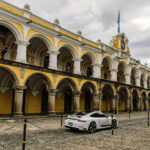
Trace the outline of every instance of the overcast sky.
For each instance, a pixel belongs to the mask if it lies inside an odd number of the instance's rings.
[[[129,40],[129,47],[131,51],[132,58],[140,59],[143,64],[146,63],[150,66],[150,0],[5,0],[11,3],[22,8],[26,2],[29,4],[33,13],[51,22],[53,22],[57,17],[60,21],[60,25],[65,28],[75,33],[79,30],[81,30],[84,37],[97,42],[97,39],[101,39],[105,44],[109,44],[109,42],[113,36],[117,34],[117,21],[118,11],[120,8],[121,16],[121,32],[124,32],[127,36]]]

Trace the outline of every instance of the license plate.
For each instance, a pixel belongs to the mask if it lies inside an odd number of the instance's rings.
[[[68,125],[71,126],[74,124],[70,122],[69,121]]]

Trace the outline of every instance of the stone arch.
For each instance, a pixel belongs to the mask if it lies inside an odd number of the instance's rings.
[[[75,49],[75,48],[68,44],[62,44],[57,50],[58,52],[61,48],[65,48],[69,50],[68,51],[72,54],[73,58],[74,59],[79,57]]]
[[[44,35],[36,33],[34,34],[32,34],[27,40],[28,43],[31,39],[36,38],[38,38],[44,42],[48,49],[48,52],[54,51],[54,47],[50,39]]]
[[[118,64],[117,70],[118,68],[117,77],[117,81],[120,82],[125,83],[125,79],[126,69],[126,63],[123,61],[122,61],[119,63]]]
[[[81,88],[80,104],[80,110],[83,111],[89,112],[95,109],[93,107],[94,104],[93,101],[94,95],[96,91],[96,88],[94,84],[88,81],[84,83]]]
[[[25,79],[24,83],[24,87],[25,86],[27,82],[32,76],[37,75],[41,76],[41,77],[47,81],[46,83],[47,85],[47,89],[49,89],[54,88],[52,86],[52,82],[51,81],[48,77],[48,76],[44,74],[39,72],[36,72],[31,74]]]
[[[16,88],[19,87],[19,80],[16,74],[10,69],[6,67],[2,66],[0,66],[0,69],[7,71],[8,71],[10,75],[11,75],[15,82],[15,86]]]
[[[129,108],[129,104],[128,99],[129,97],[127,88],[123,87],[122,86],[119,90],[119,95],[118,106],[118,110],[121,111],[127,111]]]
[[[23,38],[20,31],[11,23],[8,21],[1,19],[0,20],[0,25],[2,25],[8,28],[14,35],[17,41],[18,40],[23,40]]]
[[[111,72],[113,65],[112,67],[113,63],[112,60],[109,56],[105,55],[102,60],[102,61],[101,65],[102,63],[101,71],[101,77],[104,79],[110,80],[111,78]]]
[[[104,111],[110,112],[115,111],[114,97],[114,93],[115,93],[112,87],[110,86],[112,85],[107,84],[106,83],[102,89],[102,97],[101,106],[101,110]]]
[[[80,65],[81,67],[81,74],[82,74],[89,77],[92,76],[93,76],[93,71],[94,73],[93,66],[95,63],[96,65],[96,61],[97,62],[95,57],[92,53],[88,52],[86,52],[82,54],[81,59],[82,60]]]
[[[56,112],[58,112],[71,113],[73,110],[74,104],[73,99],[74,101],[74,92],[78,91],[77,90],[77,87],[75,82],[70,78],[64,78],[60,80],[56,87],[57,91],[56,98],[56,103],[55,108]]]
[[[96,64],[97,62],[96,58],[93,54],[89,52],[86,52],[81,55],[81,60],[84,55],[88,55],[90,58],[92,62],[92,64]]]
[[[15,93],[15,89],[20,88],[19,85],[19,81],[17,75],[10,69],[6,67],[0,66],[0,114],[4,115],[8,115],[13,114],[14,107]]]
[[[131,70],[131,83],[132,85],[136,85],[136,78],[139,77],[137,68],[133,67]]]
[[[145,73],[141,73],[140,82],[141,87],[145,88],[144,87],[144,81],[146,78],[146,74]]]
[[[101,60],[102,64],[105,58],[107,60],[109,64],[110,70],[113,68],[113,61],[111,57],[107,55],[106,55],[102,58],[102,62]]]
[[[24,86],[26,86],[26,89],[24,90],[23,105],[23,113],[32,114],[47,114],[48,112],[48,91],[52,89],[52,85],[50,79],[44,74],[39,72],[35,72],[35,73],[30,74],[26,79],[24,83]]]

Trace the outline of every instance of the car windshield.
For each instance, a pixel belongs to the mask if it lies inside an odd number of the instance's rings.
[[[86,112],[79,112],[74,115],[80,116],[83,116],[89,114]]]

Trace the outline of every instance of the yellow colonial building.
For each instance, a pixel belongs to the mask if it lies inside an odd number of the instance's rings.
[[[57,113],[61,112],[68,113],[82,111],[89,111],[98,110],[110,112],[127,111],[142,111],[150,108],[150,70],[147,66],[132,58],[131,59],[130,50],[128,46],[128,40],[124,32],[113,37],[108,46],[99,40],[96,42],[89,40],[82,36],[82,32],[78,30],[77,34],[71,32],[61,27],[57,19],[52,23],[45,20],[37,16],[30,11],[30,6],[26,4],[23,9],[17,7],[2,0],[0,2],[0,114],[5,115],[43,114]]]

